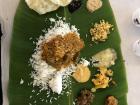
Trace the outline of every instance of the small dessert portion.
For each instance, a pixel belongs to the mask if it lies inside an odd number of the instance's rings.
[[[109,87],[109,82],[113,79],[111,78],[113,75],[113,71],[111,69],[103,68],[105,67],[101,67],[98,69],[99,73],[94,76],[96,77],[92,79],[92,81],[95,86],[95,87],[90,90],[93,92],[97,91],[95,90],[101,88],[105,88]]]
[[[110,24],[109,23],[104,21],[105,20],[101,20],[100,23],[95,23],[94,27],[90,29],[90,32],[92,37],[92,41],[97,42],[101,42],[99,41],[103,42],[107,40],[108,38],[109,33],[110,35],[110,31],[111,27],[113,31],[113,28],[112,27],[114,26]]]
[[[52,1],[48,0],[25,0],[25,1],[29,7],[31,9],[35,11],[41,15],[46,13],[49,12],[56,10],[59,8],[59,5],[53,3]]]
[[[78,82],[83,83],[88,81],[91,75],[91,73],[88,67],[81,64],[79,64],[76,69],[76,71],[72,74],[74,75],[72,75],[74,79]]]
[[[42,48],[43,52],[42,55],[43,61],[44,59],[47,63],[56,68],[59,70],[62,68],[64,68],[68,66],[73,63],[75,63],[77,58],[79,54],[81,49],[84,47],[84,43],[80,38],[79,36],[74,33],[69,33],[63,37],[59,35],[52,39],[48,42],[42,44]]]
[[[87,9],[91,12],[93,12],[97,10],[102,7],[102,1],[100,0],[87,0]]]
[[[92,101],[93,103],[94,96],[92,92],[88,90],[84,89],[86,90],[82,90],[80,93],[80,94],[77,99],[76,104],[77,105],[91,105]]]
[[[74,12],[81,7],[82,3],[82,0],[72,0],[72,1],[68,6],[68,8],[69,12],[73,13]]]
[[[92,57],[91,61],[94,67],[107,67],[107,68],[115,64],[115,60],[117,59],[117,55],[115,50],[111,48],[108,48],[106,49],[102,51],[101,51],[93,56]]]
[[[111,96],[107,97],[105,105],[118,105],[118,101],[114,96]]]

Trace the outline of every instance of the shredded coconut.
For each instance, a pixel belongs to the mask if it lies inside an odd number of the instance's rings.
[[[49,81],[49,85],[53,92],[55,92],[59,94],[61,93],[62,89],[62,76],[63,75],[59,74],[57,75]]]
[[[65,21],[60,18],[58,18],[60,19],[56,21],[54,18],[50,18],[50,21],[53,23],[55,23],[54,27],[51,27],[50,25],[50,27],[46,33],[45,36],[40,36],[39,40],[38,41],[37,45],[39,45],[44,41],[48,41],[58,35],[64,36],[70,32],[73,32],[77,34],[77,35],[81,35],[78,33],[78,29],[73,25],[70,26],[70,23],[63,22]]]

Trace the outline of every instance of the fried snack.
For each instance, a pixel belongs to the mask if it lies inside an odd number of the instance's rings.
[[[41,14],[45,14],[45,13],[53,11],[59,8],[59,5],[55,4],[49,0],[25,0],[30,9],[32,9],[41,15]]]

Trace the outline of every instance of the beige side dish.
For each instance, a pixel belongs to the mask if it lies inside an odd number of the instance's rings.
[[[118,101],[114,96],[111,96],[107,97],[105,105],[118,105]]]
[[[87,9],[91,12],[93,12],[97,10],[102,7],[102,1],[100,0],[87,0]]]
[[[74,79],[78,82],[83,83],[88,81],[91,75],[91,73],[88,67],[81,64],[80,63],[77,67],[76,71],[72,74],[74,75],[72,75]]]
[[[112,27],[114,26],[110,24],[104,20],[101,20],[100,23],[95,23],[94,28],[93,26],[90,30],[90,33],[92,37],[92,41],[97,42],[101,42],[99,41],[103,42],[107,40],[108,38],[109,33],[110,35],[110,31],[111,27],[113,31],[113,28]]]
[[[115,64],[115,60],[117,59],[117,54],[115,50],[111,48],[107,48],[107,49],[101,51],[93,56],[92,57],[91,61],[94,67],[107,67],[107,68]]]

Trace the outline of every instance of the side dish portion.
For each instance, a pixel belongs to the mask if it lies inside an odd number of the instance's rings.
[[[118,100],[113,96],[108,96],[106,100],[106,101],[105,105],[119,105],[118,102]]]
[[[82,83],[87,82],[89,79],[91,75],[91,73],[88,67],[81,64],[79,64],[76,69],[72,76],[73,76],[76,81]]]
[[[109,82],[113,79],[111,78],[113,75],[113,71],[111,69],[103,68],[102,67],[98,69],[99,73],[98,73],[93,77],[96,77],[92,79],[92,81],[95,86],[96,87],[91,90],[94,92],[93,90],[97,91],[95,90],[101,88],[105,88],[109,87]]]
[[[115,60],[117,59],[117,54],[115,50],[111,48],[108,48],[104,50],[99,52],[93,56],[92,57],[91,61],[94,67],[107,67],[107,68],[115,64]]]
[[[87,8],[91,13],[97,10],[102,7],[102,1],[100,0],[87,0]]]
[[[91,105],[93,101],[94,97],[93,93],[89,90],[85,89],[83,90],[82,90],[77,98],[77,100],[76,105]]]
[[[108,38],[109,33],[110,35],[110,29],[114,30],[113,29],[112,27],[114,26],[104,20],[101,20],[100,23],[95,23],[95,24],[90,30],[91,35],[92,37],[92,41],[97,42],[105,42]]]

